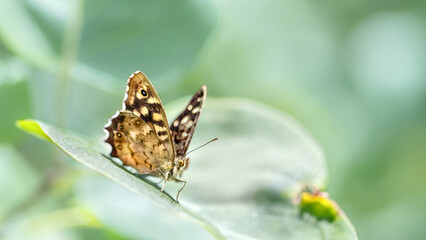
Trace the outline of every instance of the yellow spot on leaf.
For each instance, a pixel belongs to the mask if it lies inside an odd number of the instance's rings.
[[[328,198],[320,194],[311,194],[304,191],[301,196],[300,209],[301,213],[307,213],[314,216],[319,220],[326,220],[332,223],[336,219],[339,213],[339,209],[336,203]]]
[[[31,134],[44,140],[46,140],[52,142],[52,141],[48,135],[46,134],[45,133],[37,122],[33,120],[27,119],[25,120],[19,120],[15,123],[17,127]]]

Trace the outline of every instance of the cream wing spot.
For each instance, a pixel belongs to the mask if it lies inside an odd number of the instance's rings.
[[[179,125],[178,119],[177,121],[176,119],[173,123],[173,126],[176,127]]]
[[[162,131],[167,131],[167,128],[159,125],[154,124],[154,127],[157,132]]]
[[[188,115],[186,116],[185,117],[181,119],[180,124],[184,124],[189,120],[189,116]]]
[[[193,107],[190,103],[190,105],[188,105],[187,110],[190,111],[194,108]]]
[[[138,93],[137,91],[136,96],[138,99],[142,99],[143,97],[141,93],[139,91]]]
[[[189,120],[186,124],[186,128],[190,128],[192,126],[193,122],[194,121]]]
[[[197,102],[200,102],[201,100],[201,98],[199,96],[197,99]]]
[[[159,103],[155,98],[151,97],[149,98],[148,98],[147,102],[150,104]]]
[[[134,111],[133,109],[133,114],[139,117],[140,117],[140,113],[135,109]]]
[[[160,113],[153,113],[152,115],[152,119],[155,121],[159,121],[163,118],[162,117]]]
[[[157,135],[160,139],[160,140],[164,141],[165,139],[169,137],[169,135],[166,127],[162,126],[161,126],[154,124],[154,128],[156,133],[157,133]]]
[[[161,139],[160,140],[164,141],[168,136],[166,135],[162,135],[158,137]]]
[[[201,108],[197,107],[193,109],[192,112],[194,114],[195,114],[201,110],[199,109]]]
[[[145,106],[144,105],[141,109],[141,112],[143,116],[147,116],[149,113],[149,111],[147,107]]]

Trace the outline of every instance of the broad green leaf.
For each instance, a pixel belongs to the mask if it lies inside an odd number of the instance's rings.
[[[143,201],[140,196],[134,193],[114,182],[100,175],[90,175],[85,170],[83,176],[74,183],[73,191],[77,205],[84,206],[91,211],[106,228],[111,229],[128,239],[149,239],[154,240],[169,239],[172,233],[174,240],[198,239],[215,239],[208,232],[191,222],[187,221],[183,221],[171,211],[157,207],[150,201]]]
[[[151,200],[160,206],[171,210],[197,223],[219,239],[223,239],[224,237],[215,226],[200,217],[189,210],[176,203],[173,198],[166,194],[161,193],[158,188],[147,180],[142,180],[134,175],[118,167],[111,161],[98,152],[91,148],[90,144],[82,138],[71,132],[40,121],[32,120],[19,120],[17,123],[22,129],[36,135],[40,134],[39,137],[47,140],[44,135],[47,135],[51,140],[54,143],[72,157],[83,164],[99,172],[126,187],[136,193]],[[39,132],[39,128],[43,130],[43,132]]]
[[[278,111],[258,103],[239,99],[215,99],[209,98],[196,131],[192,145],[193,148],[215,137],[219,136],[220,140],[190,154],[191,164],[183,178],[189,182],[181,195],[179,204],[166,194],[160,192],[157,187],[147,179],[140,179],[119,167],[93,149],[90,144],[73,133],[39,121],[34,121],[53,142],[74,158],[89,167],[101,173],[161,207],[182,216],[204,227],[217,239],[357,239],[356,234],[351,224],[342,212],[337,215],[334,221],[319,220],[310,214],[301,214],[299,206],[293,201],[306,186],[317,189],[324,189],[326,184],[326,169],[324,155],[315,140],[292,118]],[[168,106],[170,120],[185,105],[183,100]],[[166,189],[174,196],[181,185],[168,182]],[[135,222],[142,216],[129,217],[128,222]]]

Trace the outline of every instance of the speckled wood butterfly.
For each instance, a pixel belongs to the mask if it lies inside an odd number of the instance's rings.
[[[123,102],[123,110],[117,112],[109,121],[105,126],[107,135],[105,141],[111,145],[112,149],[110,156],[119,158],[125,166],[134,168],[134,173],[162,177],[164,181],[161,191],[163,191],[167,181],[173,181],[182,182],[183,184],[176,197],[176,201],[178,201],[178,196],[186,184],[186,181],[180,179],[184,170],[188,168],[189,163],[189,159],[186,155],[206,97],[207,91],[206,86],[202,86],[198,92],[192,97],[184,111],[174,120],[169,128],[165,112],[159,96],[149,80],[142,72],[138,71],[130,76],[127,82],[126,93]]]

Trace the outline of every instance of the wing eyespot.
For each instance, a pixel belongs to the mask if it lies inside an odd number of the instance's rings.
[[[143,89],[141,90],[141,94],[145,97],[149,94]]]

